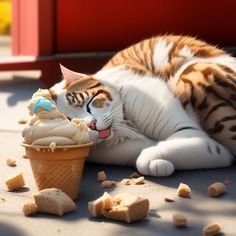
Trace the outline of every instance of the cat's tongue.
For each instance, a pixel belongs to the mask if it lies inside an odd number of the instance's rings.
[[[100,130],[99,132],[99,136],[97,137],[102,138],[106,138],[110,136],[111,132],[111,130],[109,129],[105,129],[107,130]]]

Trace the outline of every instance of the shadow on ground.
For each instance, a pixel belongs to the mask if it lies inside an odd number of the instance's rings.
[[[43,88],[43,86],[40,80],[36,80],[35,78],[27,78],[19,76],[13,76],[12,79],[5,79],[7,80],[1,79],[0,82],[0,92],[8,93],[9,95],[7,99],[7,103],[9,107],[15,106],[21,101],[26,101],[32,98],[32,93],[38,89],[39,88]]]
[[[0,235],[3,236],[23,236],[26,234],[19,228],[14,226],[1,221],[0,222]],[[1,217],[1,213],[0,215]]]

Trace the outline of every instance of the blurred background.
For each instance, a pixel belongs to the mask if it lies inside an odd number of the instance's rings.
[[[11,27],[12,12],[11,11],[11,0],[0,0],[0,35],[10,35]]]
[[[60,72],[58,64],[60,63],[73,70],[85,73],[93,73],[106,63],[115,52],[141,40],[159,34],[180,34],[193,36],[224,48],[234,54],[236,42],[235,19],[236,0],[217,1],[213,0],[143,0],[121,0],[117,1],[103,0],[96,1],[92,0],[0,0],[0,72],[12,71],[36,71],[41,72],[39,76],[45,87],[49,87],[60,79]]]
[[[11,33],[12,11],[11,4],[11,0],[0,0],[0,56],[7,55],[11,55],[11,47],[10,43],[11,39],[10,35]]]

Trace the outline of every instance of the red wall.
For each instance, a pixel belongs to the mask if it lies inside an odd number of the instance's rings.
[[[56,0],[56,36],[57,42],[56,51],[61,52],[98,51],[116,50],[127,46],[132,43],[149,36],[161,33],[163,34],[167,33],[188,34],[198,37],[213,43],[229,46],[236,45],[236,17],[236,0],[139,0]]]

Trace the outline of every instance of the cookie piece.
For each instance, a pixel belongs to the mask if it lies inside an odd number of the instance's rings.
[[[101,216],[105,210],[111,209],[114,204],[115,204],[113,199],[106,191],[101,197],[93,201],[89,202],[88,203],[88,209],[90,213],[94,216]]]
[[[133,180],[133,183],[136,185],[140,185],[145,184],[145,181],[143,176],[142,176],[140,177],[139,177]]]
[[[116,185],[116,181],[114,181],[106,180],[102,182],[101,185],[103,188],[109,188],[117,186]]]
[[[35,193],[33,195],[35,202],[38,207],[38,211],[40,212],[58,215],[60,216],[66,213],[76,210],[76,206],[72,199],[65,193],[58,189],[54,188],[48,188]]]
[[[220,182],[217,182],[213,184],[208,187],[208,194],[212,197],[217,197],[221,195],[225,192],[225,188],[226,188],[225,184]]]
[[[35,214],[38,210],[38,209],[37,205],[33,202],[26,202],[25,204],[24,202],[23,208],[24,209],[22,209],[25,216],[31,216]]]
[[[167,202],[174,202],[175,201],[172,197],[166,196],[165,195],[164,200]]]
[[[19,119],[18,122],[20,124],[26,124],[27,122],[27,120],[25,119]]]
[[[141,198],[137,196],[131,194],[125,193],[117,195],[114,199],[115,203],[115,204],[111,209],[107,210],[104,211],[103,215],[108,219],[109,219],[126,222],[127,223],[131,223],[142,219],[146,217],[148,213],[149,209],[149,200],[145,198]]]
[[[10,157],[9,157],[7,158],[6,159],[6,163],[8,166],[15,167],[16,165],[16,160],[14,158]]]
[[[104,171],[100,171],[99,173],[98,171],[98,181],[101,182],[105,181],[107,179],[106,175]]]
[[[187,217],[186,219],[185,215],[181,214],[174,214],[172,218],[173,222],[176,228],[177,227],[186,227],[187,225]]]
[[[143,176],[141,176],[136,178],[130,179],[123,179],[121,182],[121,184],[126,185],[140,185],[145,184],[145,180]]]
[[[134,172],[131,174],[131,178],[137,178],[142,176],[138,173],[138,172]]]
[[[22,188],[25,186],[25,182],[23,177],[23,173],[21,172],[18,173],[4,180],[5,183],[8,189],[12,191],[21,189]]]
[[[182,197],[186,197],[184,198],[190,197],[191,193],[191,189],[187,184],[181,183],[180,183],[178,188],[177,190],[177,194]]]
[[[218,235],[219,231],[220,233],[221,228],[220,224],[216,223],[207,225],[203,228],[203,232],[204,236],[211,236]]]
[[[134,182],[130,179],[123,179],[121,182],[121,184],[126,185],[130,185]]]

